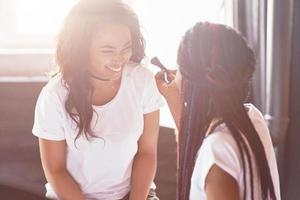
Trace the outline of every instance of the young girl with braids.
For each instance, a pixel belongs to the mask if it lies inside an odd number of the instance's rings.
[[[241,35],[227,26],[208,23],[198,23],[187,31],[180,45],[178,52],[178,61],[179,69],[176,74],[169,72],[169,78],[174,80],[168,85],[162,80],[163,72],[156,74],[156,81],[160,91],[166,99],[179,131],[179,139],[178,200],[184,200],[238,200],[258,200],[273,199],[280,200],[279,178],[274,151],[267,126],[261,113],[253,104],[244,104],[248,93],[249,82],[253,73],[255,64],[255,55]]]

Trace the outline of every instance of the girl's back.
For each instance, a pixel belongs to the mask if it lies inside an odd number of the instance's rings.
[[[242,163],[238,148],[236,143],[225,124],[221,124],[209,135],[205,138],[201,147],[198,153],[192,177],[190,195],[190,200],[202,200],[206,199],[205,190],[205,180],[208,173],[212,166],[215,164],[234,178],[238,184],[240,195],[240,199],[243,199],[244,184],[243,183],[243,172]],[[260,111],[252,104],[246,104],[248,110],[248,114],[257,131],[262,142],[266,153],[269,166],[270,166],[271,174],[277,199],[280,200],[280,191],[279,178],[277,170],[276,158],[268,128]],[[257,168],[254,164],[255,162],[252,151],[251,154],[253,171],[253,179],[254,183],[258,183],[259,181]],[[260,184],[254,184],[254,200],[258,200],[261,199],[261,195]],[[247,177],[247,195],[246,200],[251,199],[250,181]]]

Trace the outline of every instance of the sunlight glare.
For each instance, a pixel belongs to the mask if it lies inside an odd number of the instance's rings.
[[[26,1],[22,0],[16,0],[16,31],[18,34],[29,35],[51,35],[56,34],[66,14],[73,4],[76,3],[76,0],[27,0]]]

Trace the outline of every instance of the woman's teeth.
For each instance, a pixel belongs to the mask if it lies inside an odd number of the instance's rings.
[[[122,68],[121,66],[118,68],[114,68],[109,66],[105,66],[105,67],[114,72],[120,72]]]

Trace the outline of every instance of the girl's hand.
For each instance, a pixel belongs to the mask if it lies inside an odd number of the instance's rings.
[[[177,70],[172,70],[164,71],[166,70],[162,70],[156,74],[155,77],[156,83],[159,91],[166,99],[173,96],[172,95],[175,93],[178,93],[178,89],[174,81]],[[167,77],[170,82],[171,83],[166,83],[165,80],[165,72],[167,75]]]

